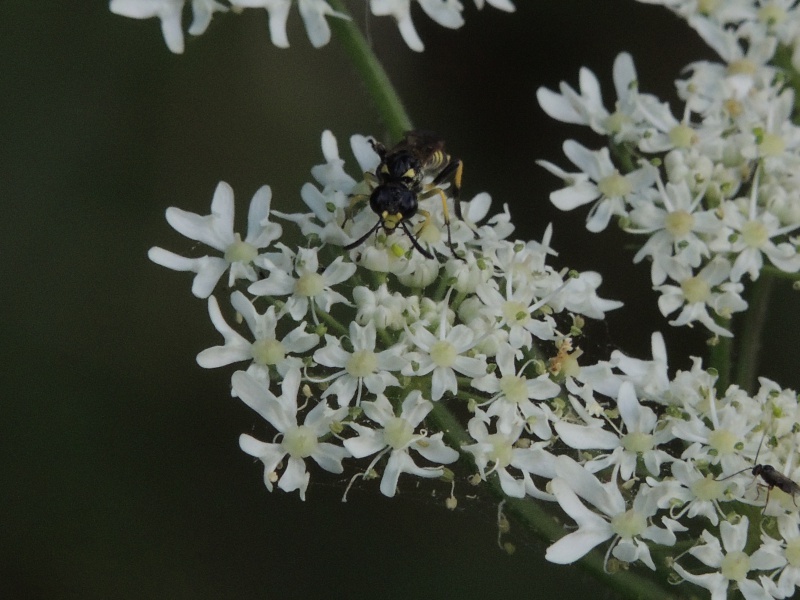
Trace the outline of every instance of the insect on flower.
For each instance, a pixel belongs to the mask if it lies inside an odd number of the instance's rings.
[[[766,433],[765,432],[760,443],[754,462],[754,466],[743,469],[725,477],[718,481],[722,481],[730,478],[749,470],[755,478],[760,476],[765,485],[761,486],[767,488],[767,495],[762,514],[766,509],[769,502],[769,495],[772,489],[776,487],[785,493],[791,495],[793,503],[797,508],[796,498],[795,494],[800,493],[800,485],[785,475],[779,472],[770,464],[758,464],[758,458]]]
[[[410,239],[415,249],[428,258],[433,258],[432,254],[421,246],[417,238],[419,234],[429,223],[430,213],[419,208],[419,201],[438,195],[442,201],[448,237],[448,245],[455,256],[451,235],[447,198],[441,186],[450,182],[456,216],[463,221],[459,200],[463,168],[462,161],[447,154],[444,149],[444,141],[433,133],[420,131],[408,131],[397,145],[390,149],[371,139],[372,147],[381,159],[375,173],[365,173],[365,178],[371,189],[370,195],[358,194],[351,197],[350,208],[369,199],[370,208],[378,215],[379,220],[368,232],[345,248],[350,250],[360,245],[381,226],[388,235],[400,227]],[[424,217],[424,222],[414,234],[406,222],[418,213]],[[432,181],[425,182],[432,177]]]

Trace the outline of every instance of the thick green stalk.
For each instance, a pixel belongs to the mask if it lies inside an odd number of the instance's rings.
[[[782,69],[788,85],[795,90],[794,103],[794,112],[792,118],[792,122],[797,124],[800,117],[800,87],[800,74],[793,68],[791,60],[793,52],[792,48],[781,44],[776,51],[773,62],[776,66]]]
[[[411,121],[398,95],[381,64],[354,21],[342,19],[330,19],[329,22],[334,32],[344,47],[366,86],[370,95],[375,102],[379,113],[386,123],[393,140],[400,139],[404,132],[414,129]],[[329,0],[329,4],[337,11],[349,14],[342,0]]]
[[[771,295],[776,280],[767,272],[763,269],[759,278],[752,285],[750,293],[748,310],[743,314],[743,325],[739,345],[739,353],[737,363],[735,381],[741,388],[753,394],[759,365],[759,359],[762,345],[763,331]]]
[[[733,339],[730,337],[723,337],[719,336],[715,344],[710,347],[710,352],[709,367],[717,371],[718,375],[716,387],[718,393],[723,394],[730,384],[733,359]],[[731,327],[730,320],[725,320],[718,318],[714,320],[723,327]]]

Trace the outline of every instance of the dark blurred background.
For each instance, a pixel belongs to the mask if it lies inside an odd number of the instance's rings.
[[[265,11],[215,17],[207,34],[188,41],[184,56],[167,51],[157,20],[137,21],[110,14],[106,3],[5,0],[0,25],[2,233],[2,329],[5,342],[0,435],[0,597],[19,599],[383,598],[584,597],[602,597],[589,579],[542,560],[542,547],[521,545],[511,557],[497,548],[494,505],[463,500],[458,511],[448,512],[425,491],[407,490],[389,502],[371,485],[357,486],[343,505],[341,481],[312,485],[304,504],[294,494],[266,493],[260,467],[238,449],[238,434],[254,428],[258,417],[228,395],[231,369],[204,371],[194,363],[197,352],[220,341],[201,302],[189,294],[190,278],[149,263],[145,252],[154,244],[187,254],[192,244],[170,229],[163,216],[170,205],[207,215],[215,185],[222,179],[234,186],[242,231],[247,203],[260,184],[272,185],[275,209],[302,210],[298,190],[321,159],[321,130],[332,129],[352,166],[347,140],[353,132],[382,136],[384,128],[337,41],[320,50],[311,49],[295,6],[289,18],[290,50],[278,50],[269,41]],[[685,25],[662,9],[625,0],[518,1],[515,15],[465,3],[466,27],[454,32],[435,25],[415,6],[414,19],[427,50],[419,55],[407,49],[391,19],[369,18],[370,37],[418,127],[442,132],[451,151],[465,160],[465,197],[486,190],[518,216],[518,237],[538,239],[553,220],[559,266],[600,270],[605,278],[600,294],[635,307],[607,316],[611,342],[629,352],[648,357],[650,331],[665,331],[678,368],[688,367],[687,353],[704,353],[704,335],[671,331],[656,309],[645,265],[634,267],[616,229],[594,237],[584,230],[585,210],[562,214],[546,198],[560,183],[533,163],[539,157],[570,167],[559,147],[570,136],[597,148],[602,142],[582,129],[550,121],[536,104],[535,89],[567,80],[575,87],[582,64],[597,72],[611,103],[611,66],[618,51],[633,52],[643,89],[675,101],[672,82],[686,63],[712,55]],[[800,385],[791,350],[798,344],[794,310],[771,317],[771,340],[761,372],[791,387]],[[788,302],[790,291],[783,287],[778,300]],[[362,3],[351,2],[363,23]]]

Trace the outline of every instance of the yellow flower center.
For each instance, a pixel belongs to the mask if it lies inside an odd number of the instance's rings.
[[[430,357],[437,366],[442,367],[451,367],[457,356],[458,356],[456,350],[451,343],[445,340],[441,340],[434,343],[430,351]]]
[[[488,454],[489,459],[496,464],[497,468],[504,468],[510,464],[513,456],[513,449],[507,438],[501,434],[496,433],[488,436],[486,440],[492,447],[491,451]]]
[[[695,131],[687,125],[683,124],[679,124],[671,129],[668,133],[668,136],[673,145],[677,148],[689,148],[697,141],[697,137]]]
[[[299,295],[309,297],[313,297],[324,291],[324,282],[321,275],[313,272],[302,274],[295,283],[295,292]]]
[[[787,14],[783,8],[774,4],[769,4],[760,8],[757,14],[760,21],[770,26],[773,26],[786,20]]]
[[[720,429],[710,432],[708,441],[709,445],[716,450],[719,456],[733,454],[735,451],[735,446],[741,440],[737,435],[730,431],[725,429]]]
[[[527,309],[528,307],[521,303],[516,301],[507,301],[503,303],[502,312],[503,316],[507,323],[512,325],[516,324],[520,325],[524,325],[531,319]]]
[[[762,157],[778,156],[784,153],[786,147],[784,139],[778,135],[765,132],[762,136],[760,143],[758,144],[759,152]]]
[[[609,198],[626,196],[632,192],[632,186],[625,176],[621,175],[616,169],[615,172],[601,179],[597,183],[597,188],[604,196]]]
[[[252,356],[255,363],[261,365],[276,365],[284,359],[286,354],[285,350],[281,342],[275,339],[262,339],[254,342],[251,347]]]
[[[697,10],[699,14],[707,15],[711,15],[716,9],[719,4],[720,0],[698,0],[697,5]]]
[[[625,540],[630,539],[644,532],[647,526],[646,517],[632,508],[624,513],[616,515],[611,519],[611,526],[613,532]]]
[[[680,210],[669,213],[666,217],[665,222],[665,228],[673,237],[678,238],[682,237],[691,231],[694,225],[694,216],[688,212],[683,210]]]
[[[627,451],[637,453],[643,453],[653,449],[653,435],[641,432],[632,432],[625,435],[621,440],[623,446]]]
[[[367,350],[356,350],[347,361],[345,369],[352,377],[363,378],[375,372],[377,368],[377,358],[374,352]]]
[[[769,239],[769,235],[765,226],[759,221],[753,220],[744,224],[741,230],[742,240],[749,246],[755,248],[761,248]]]
[[[232,263],[236,262],[249,263],[258,256],[258,251],[256,247],[248,243],[241,240],[240,234],[236,233],[234,242],[227,247],[224,253],[224,257],[227,262]]]
[[[630,121],[630,118],[625,114],[619,111],[616,111],[607,117],[603,123],[604,127],[611,133],[617,133],[621,131],[624,124]]]
[[[692,492],[698,499],[706,501],[718,500],[722,498],[726,486],[724,482],[715,480],[711,474],[707,474],[705,478],[700,479],[691,484],[690,488]]]
[[[407,447],[413,437],[413,429],[406,419],[399,417],[392,417],[386,424],[384,428],[384,441],[394,449],[401,449]]]
[[[701,302],[705,303],[710,296],[710,287],[706,281],[699,276],[695,276],[684,280],[681,284],[681,289],[686,300],[690,304]]]
[[[293,457],[300,458],[307,458],[315,451],[318,445],[318,441],[316,435],[310,427],[304,425],[288,430],[285,434],[282,443],[283,448]]]
[[[500,383],[500,390],[507,400],[513,403],[519,403],[527,400],[527,380],[525,377],[521,377],[514,375],[506,375],[501,378]]]
[[[727,70],[729,75],[735,75],[739,74],[746,75],[753,75],[756,71],[758,67],[752,60],[746,59],[738,59],[740,60],[735,60],[729,63]]]
[[[791,566],[796,568],[800,567],[800,536],[787,540],[785,555],[787,560]]]
[[[729,553],[722,558],[720,569],[721,574],[730,580],[741,581],[745,579],[750,568],[750,557],[745,553],[741,551],[735,551]]]

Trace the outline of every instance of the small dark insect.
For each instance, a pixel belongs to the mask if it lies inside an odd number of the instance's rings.
[[[754,477],[760,477],[764,483],[762,486],[767,488],[767,495],[763,511],[765,511],[769,501],[769,494],[772,489],[776,487],[787,494],[791,495],[794,504],[797,508],[796,498],[796,494],[800,493],[800,486],[787,476],[779,472],[770,464],[758,464],[758,456],[766,434],[765,432],[754,460],[754,467],[743,469],[721,479],[721,481],[750,470]]]
[[[455,256],[451,235],[447,198],[441,186],[447,182],[451,183],[452,195],[456,216],[463,221],[459,200],[464,162],[445,153],[443,140],[433,133],[420,131],[408,131],[397,145],[390,149],[373,140],[372,146],[381,159],[375,173],[366,173],[365,177],[372,190],[368,198],[370,207],[379,217],[377,224],[360,238],[344,248],[349,250],[358,246],[381,227],[389,234],[400,227],[410,239],[415,249],[428,258],[433,258],[432,254],[421,246],[416,237],[427,225],[431,216],[428,212],[419,208],[419,201],[438,195],[442,201],[448,237],[448,245]],[[407,221],[418,213],[424,217],[424,221],[415,234],[409,228]],[[366,201],[367,195],[356,195],[351,198],[351,210],[357,203]],[[434,177],[430,183],[425,183],[424,179]]]

